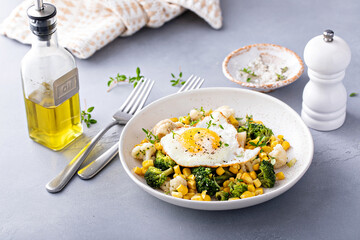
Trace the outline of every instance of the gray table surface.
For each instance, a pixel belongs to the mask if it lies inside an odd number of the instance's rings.
[[[93,115],[99,123],[84,131],[84,136],[62,152],[54,152],[39,145],[28,138],[19,67],[21,59],[30,47],[0,36],[0,110],[0,239],[251,239],[360,239],[359,176],[360,143],[359,109],[360,97],[348,98],[347,117],[344,125],[336,131],[326,132],[311,131],[315,144],[314,159],[308,171],[296,185],[281,196],[260,205],[239,210],[212,212],[181,208],[161,201],[144,192],[131,181],[122,168],[118,158],[92,180],[84,181],[75,176],[67,188],[58,194],[49,194],[45,189],[45,184],[59,172],[97,131],[108,123],[112,114],[123,101],[131,90],[131,86],[118,87],[108,94],[106,84],[108,77],[120,73],[132,74],[138,65],[146,76],[155,79],[156,83],[147,103],[177,91],[169,82],[171,72],[178,72],[180,66],[186,78],[193,73],[207,79],[203,87],[239,87],[223,76],[221,66],[224,57],[231,51],[245,45],[257,43],[272,43],[286,46],[302,56],[305,45],[313,37],[322,33],[323,29],[330,28],[347,41],[352,51],[352,61],[347,70],[344,83],[348,93],[360,91],[360,39],[360,2],[356,0],[343,1],[339,0],[287,1],[264,0],[246,1],[227,0],[221,2],[223,14],[223,29],[216,31],[194,13],[188,12],[157,29],[143,29],[131,37],[117,39],[87,60],[77,60],[80,76],[80,97],[96,107]],[[303,88],[308,81],[306,71],[298,81],[287,87],[274,91],[271,95],[285,102],[300,114]],[[107,135],[95,152],[94,156],[117,141],[120,133],[120,127]],[[1,22],[20,1],[3,1],[0,11]]]

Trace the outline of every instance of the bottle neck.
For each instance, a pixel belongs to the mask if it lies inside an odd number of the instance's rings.
[[[40,39],[38,36],[34,35],[33,36],[32,44],[32,48],[58,48],[58,43],[57,34],[56,30],[54,33],[50,35],[45,39],[44,38]]]

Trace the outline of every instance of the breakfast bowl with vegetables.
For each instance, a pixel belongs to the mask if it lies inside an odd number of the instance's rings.
[[[240,85],[241,87],[262,92],[269,92],[281,87],[286,86],[296,81],[302,74],[304,70],[304,65],[300,57],[294,52],[284,47],[273,44],[253,44],[238,49],[232,52],[224,59],[222,68],[225,76],[230,80]]]
[[[164,201],[183,207],[206,210],[220,210],[241,208],[257,204],[271,199],[286,191],[299,180],[309,167],[313,154],[313,142],[310,132],[297,113],[284,103],[270,96],[243,89],[219,88],[208,88],[171,95],[152,103],[131,119],[122,132],[119,145],[121,162],[126,172],[135,183],[150,194]]]

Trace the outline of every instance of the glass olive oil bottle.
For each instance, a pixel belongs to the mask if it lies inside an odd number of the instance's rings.
[[[56,151],[60,150],[82,134],[82,127],[80,118],[79,87],[78,73],[73,56],[63,48],[58,45],[56,29],[56,10],[55,6],[39,1],[35,1],[36,4],[30,7],[27,12],[30,22],[30,29],[34,33],[34,37],[31,50],[24,57],[21,64],[21,72],[29,135],[31,139],[51,149]]]

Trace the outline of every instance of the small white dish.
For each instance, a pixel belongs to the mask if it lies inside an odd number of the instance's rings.
[[[278,45],[270,44],[253,44],[238,49],[232,52],[224,59],[222,68],[225,76],[230,80],[241,85],[244,88],[262,92],[269,92],[281,87],[291,84],[301,76],[304,70],[304,66],[303,62],[299,56],[294,52],[284,47]],[[288,66],[287,78],[283,80],[277,81],[272,83],[258,84],[244,81],[240,80],[238,76],[238,72],[242,69],[247,67],[249,63],[259,57],[260,55],[267,56],[267,59],[277,59],[282,62],[286,63],[287,68]]]
[[[311,163],[314,149],[312,137],[309,130],[297,113],[287,105],[281,101],[273,97],[260,93],[243,89],[225,88],[208,88],[185,92],[168,96],[154,102],[147,106],[130,120],[122,131],[119,144],[119,154],[122,165],[129,177],[141,188],[152,195],[162,200],[172,204],[184,207],[203,210],[225,210],[242,208],[258,204],[269,200],[283,193],[290,188],[304,175]],[[264,194],[250,198],[231,201],[209,201],[211,202],[185,200],[166,195],[162,191],[153,189],[147,185],[143,177],[137,175],[131,170],[136,166],[141,167],[141,161],[135,159],[130,155],[134,145],[140,143],[145,136],[141,128],[150,129],[159,121],[166,118],[177,117],[182,116],[188,113],[190,109],[204,107],[204,109],[214,109],[222,105],[227,105],[235,109],[237,116],[244,116],[251,113],[255,119],[263,121],[265,125],[272,129],[275,135],[281,134],[290,142],[292,147],[288,151],[289,160],[296,156],[297,162],[291,169],[286,166],[280,169],[285,173],[286,179],[277,181],[275,187],[270,189],[265,189]]]

